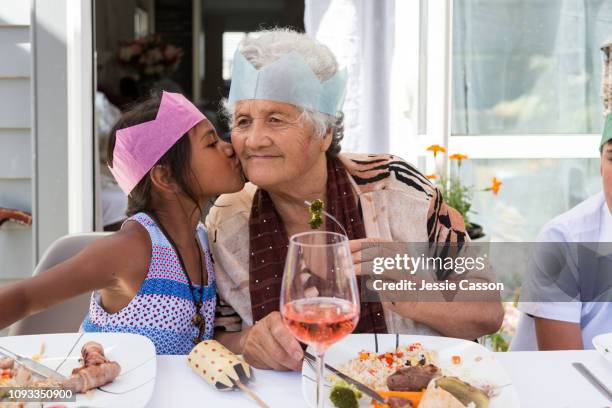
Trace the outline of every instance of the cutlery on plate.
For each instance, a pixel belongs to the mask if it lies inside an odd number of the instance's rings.
[[[572,366],[584,376],[587,380],[590,383],[612,402],[612,391],[601,381],[583,364],[579,362],[573,362]]]
[[[372,398],[378,402],[382,403],[386,403],[385,399],[379,394],[377,392],[358,381],[352,378],[341,372],[335,368],[325,363],[325,369],[326,369],[345,381],[349,383],[354,385],[358,390]],[[316,359],[313,355],[306,351],[304,351],[304,355],[306,360],[313,369],[313,365]]]
[[[19,364],[25,367],[31,371],[45,378],[51,378],[58,381],[64,381],[66,377],[54,370],[36,361],[24,356],[19,355],[9,350],[4,347],[0,346],[0,353],[12,358]]]

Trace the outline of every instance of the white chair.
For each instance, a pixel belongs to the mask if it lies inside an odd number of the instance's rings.
[[[77,332],[88,310],[91,293],[86,293],[63,302],[34,315],[27,317],[12,325],[9,331],[9,336],[18,335],[52,333],[58,333]],[[67,235],[58,239],[47,249],[33,273],[34,276],[44,273],[52,267],[72,257],[94,241],[111,234],[104,232],[96,232]]]

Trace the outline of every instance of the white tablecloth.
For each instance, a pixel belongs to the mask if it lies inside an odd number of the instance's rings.
[[[497,357],[512,379],[521,403],[521,407],[533,408],[597,408],[612,407],[612,401],[608,400],[579,374],[570,364],[575,361],[582,362],[604,383],[612,386],[612,365],[601,357],[596,351],[555,351],[553,352],[521,352],[495,353]],[[158,356],[156,388],[148,408],[216,407],[231,408],[258,406],[241,392],[219,392],[211,388],[187,366],[184,356]],[[306,406],[301,393],[301,375],[296,372],[277,372],[262,370],[254,370],[255,381],[251,383],[252,387],[271,408],[282,407],[301,408]]]

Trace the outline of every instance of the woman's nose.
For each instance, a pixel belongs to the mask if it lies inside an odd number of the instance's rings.
[[[268,128],[264,125],[262,120],[254,120],[246,136],[245,141],[245,145],[251,149],[255,149],[269,146],[272,144],[270,139],[267,135]]]

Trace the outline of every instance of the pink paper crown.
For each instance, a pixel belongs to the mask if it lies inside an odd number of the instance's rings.
[[[116,131],[116,140],[113,153],[113,166],[109,168],[124,193],[128,195],[138,183],[163,155],[185,134],[197,124],[206,118],[189,100],[179,93],[163,92],[159,109],[156,118],[150,121]]]

